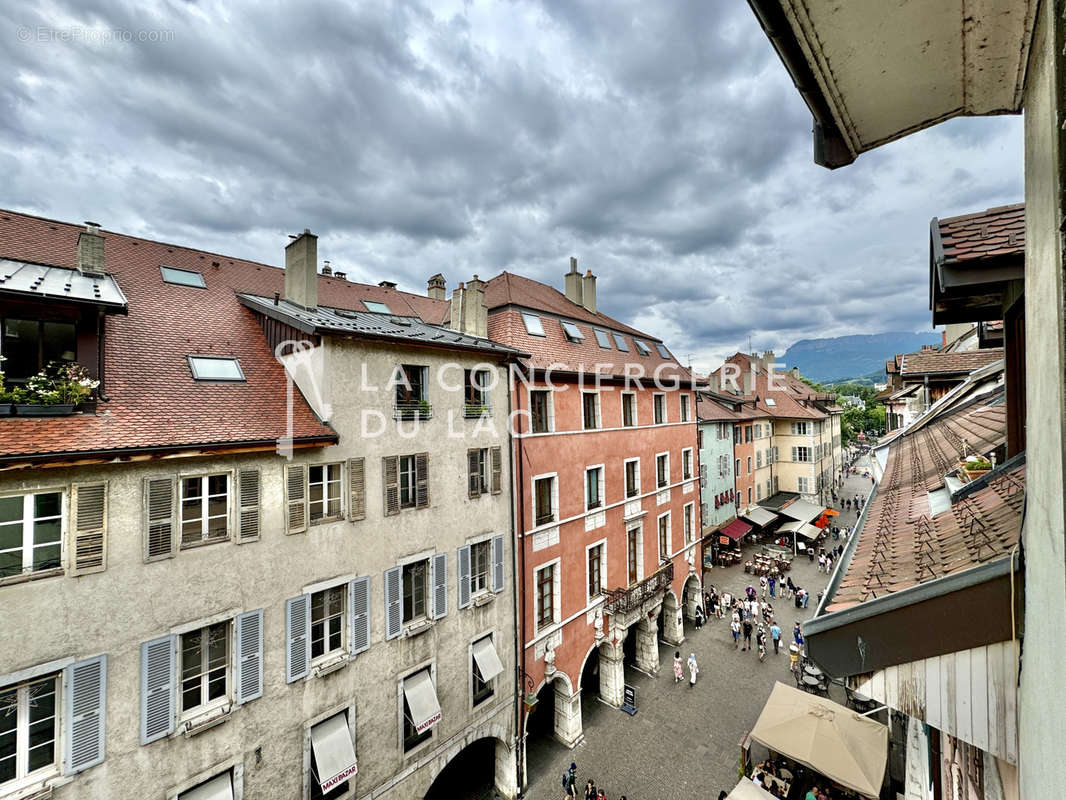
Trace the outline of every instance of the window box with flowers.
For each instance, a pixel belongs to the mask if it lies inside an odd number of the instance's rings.
[[[52,362],[40,372],[28,379],[24,387],[7,387],[0,395],[0,406],[6,401],[14,405],[15,414],[19,416],[63,416],[72,414],[77,406],[91,400],[99,382],[91,378],[84,367],[75,363]]]

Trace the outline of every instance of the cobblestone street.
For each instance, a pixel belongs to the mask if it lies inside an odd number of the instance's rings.
[[[794,583],[812,592],[808,609],[796,609],[792,600],[771,599],[782,634],[781,654],[775,656],[769,644],[765,663],[759,663],[757,653],[734,650],[728,619],[710,621],[698,632],[686,620],[682,659],[694,651],[700,668],[697,684],[691,690],[686,682],[675,684],[671,668],[675,648],[660,642],[660,674],[653,679],[626,665],[626,682],[635,688],[638,712],[633,718],[585,692],[582,707],[585,740],[571,751],[547,736],[528,743],[529,777],[527,797],[537,800],[562,797],[560,776],[572,760],[577,763],[579,797],[589,776],[613,800],[624,794],[630,800],[673,800],[677,798],[716,798],[720,789],[730,790],[736,783],[740,739],[754,724],[776,680],[794,684],[788,669],[787,643],[791,642],[793,623],[813,615],[817,596],[829,579],[803,556],[798,556],[790,573]],[[706,571],[706,581],[735,595],[757,580],[739,565]],[[870,479],[851,477],[842,490],[848,496],[870,493]],[[843,511],[836,524],[854,526],[855,511]],[[833,699],[843,703],[843,691],[834,686]],[[869,465],[865,458],[859,461],[859,471]],[[759,549],[748,546],[745,555]]]

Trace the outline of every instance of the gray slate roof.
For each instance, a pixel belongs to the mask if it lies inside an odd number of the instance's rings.
[[[105,274],[84,274],[75,269],[44,265],[8,259],[0,259],[0,294],[14,294],[20,296],[30,296],[61,301],[88,303],[125,312],[127,308],[127,300],[113,277]]]

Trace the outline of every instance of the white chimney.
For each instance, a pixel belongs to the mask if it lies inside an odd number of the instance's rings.
[[[285,299],[309,310],[317,310],[317,237],[306,228],[303,233],[293,238],[285,249]]]
[[[99,231],[99,226],[96,222],[85,221],[86,229],[79,233],[77,248],[77,268],[80,273],[102,274],[106,267],[104,244],[104,238]]]
[[[577,261],[576,257],[570,257],[570,271],[565,274],[565,295],[567,299],[579,305],[582,305],[582,277],[577,268]]]
[[[442,274],[438,273],[429,278],[427,284],[427,296],[433,299],[442,300],[446,300],[446,280]]]
[[[597,306],[596,279],[591,270],[587,270],[586,274],[582,279],[582,297],[581,302],[585,309],[596,314]]]

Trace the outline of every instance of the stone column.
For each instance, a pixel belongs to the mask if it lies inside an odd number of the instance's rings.
[[[600,697],[604,702],[616,707],[620,707],[623,701],[625,676],[624,671],[622,640],[619,640],[616,646],[606,642],[599,647]]]
[[[555,699],[554,732],[556,738],[566,746],[572,748],[581,740],[583,734],[580,691],[569,695],[566,683],[558,679],[555,683]]]
[[[639,669],[651,675],[657,675],[659,670],[658,632],[654,615],[650,620],[646,617],[642,618],[636,625],[636,662]]]
[[[671,606],[664,604],[663,609],[663,639],[671,645],[678,646],[683,643],[685,639],[681,608],[677,606]]]
[[[506,800],[512,800],[516,797],[518,792],[517,775],[516,748],[507,744],[500,739],[496,739],[495,746],[495,787],[498,795]]]

